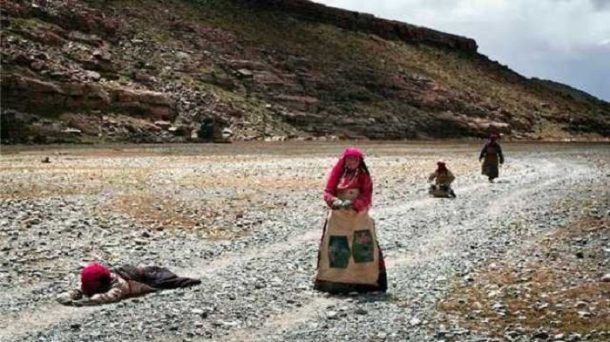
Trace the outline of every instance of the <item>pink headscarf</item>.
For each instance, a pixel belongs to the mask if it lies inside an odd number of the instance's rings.
[[[364,153],[359,149],[355,147],[349,147],[344,150],[339,159],[333,168],[328,179],[326,187],[328,189],[333,189],[336,187],[340,180],[345,168],[345,161],[347,157],[355,157],[360,158],[361,162],[364,158]]]
[[[343,184],[340,186],[356,186],[360,189],[360,194],[356,199],[352,201],[352,206],[355,211],[360,212],[367,209],[371,206],[373,188],[372,181],[364,161],[364,154],[361,150],[351,147],[344,150],[339,159],[331,171],[324,193],[324,199],[330,208],[332,207],[332,203],[336,198],[338,188],[345,171],[346,158],[351,157],[357,157],[360,161],[358,176],[346,180],[347,184]]]
[[[81,289],[84,294],[88,296],[91,296],[97,293],[100,293],[108,290],[111,282],[111,271],[105,266],[101,264],[97,263],[93,263],[88,265],[81,270]]]

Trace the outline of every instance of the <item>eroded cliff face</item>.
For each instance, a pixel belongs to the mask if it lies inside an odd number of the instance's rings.
[[[2,1],[2,142],[115,141],[150,142],[179,142],[211,139],[206,132],[229,128],[238,140],[255,140],[362,138],[381,139],[482,137],[495,130],[516,139],[593,139],[610,136],[610,104],[563,88],[553,83],[529,80],[477,53],[476,43],[471,39],[300,0],[110,1]]]
[[[475,40],[468,38],[413,25],[406,23],[378,18],[371,14],[345,10],[331,7],[305,0],[242,0],[253,7],[277,11],[282,14],[318,23],[323,23],[349,30],[372,34],[384,39],[402,41],[409,44],[425,44],[476,55],[477,47]]]

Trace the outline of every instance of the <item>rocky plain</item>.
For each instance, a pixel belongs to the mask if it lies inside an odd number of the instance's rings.
[[[356,341],[606,341],[610,339],[610,150],[606,144],[504,144],[506,160],[497,183],[491,184],[481,175],[477,159],[480,145],[468,143],[362,143],[375,184],[372,213],[388,269],[389,291],[385,294],[332,296],[312,290],[318,246],[327,209],[321,198],[327,172],[346,143],[287,142],[220,145],[143,145],[3,147],[0,159],[0,341]],[[55,302],[56,295],[78,285],[79,268],[94,260],[116,267],[123,263],[164,265],[180,274],[202,279],[201,286],[157,293],[98,307],[66,307]],[[456,177],[456,199],[429,198],[426,179],[438,159],[445,159]]]

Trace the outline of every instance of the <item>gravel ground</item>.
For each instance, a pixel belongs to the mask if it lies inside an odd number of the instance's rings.
[[[490,261],[526,247],[532,240],[569,224],[583,214],[581,203],[595,201],[597,213],[608,215],[610,197],[597,189],[608,186],[610,157],[609,145],[504,145],[507,161],[496,184],[489,184],[479,172],[477,144],[363,144],[376,186],[372,213],[388,268],[389,291],[386,295],[330,296],[312,290],[318,244],[325,212],[320,193],[327,173],[343,146],[338,144],[286,144],[187,145],[142,147],[119,146],[99,148],[3,148],[0,163],[0,260],[0,341],[91,341],[134,340],[182,341],[195,340],[386,340],[393,341],[446,339],[447,334],[458,340],[484,340],[489,339],[457,324],[449,326],[439,318],[437,304],[448,296],[455,282],[472,282],[477,269]],[[102,260],[114,266],[125,262],[164,265],[184,275],[200,277],[204,283],[199,287],[162,292],[101,307],[73,308],[55,304],[55,295],[77,284],[79,267],[93,260]],[[445,159],[458,178],[455,185],[457,200],[428,198],[425,179],[439,158]],[[40,162],[47,155],[51,163]]]

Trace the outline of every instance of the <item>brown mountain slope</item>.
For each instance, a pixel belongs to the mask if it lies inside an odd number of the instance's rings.
[[[477,53],[476,43],[470,39],[397,22],[379,19],[370,15],[330,8],[302,0],[84,1],[2,1],[2,142],[109,141],[153,142],[203,140],[220,135],[219,128],[229,127],[238,139],[311,138],[333,136],[349,138],[366,137],[376,139],[482,137],[493,129],[515,138],[592,139],[610,136],[610,104],[549,82],[529,80]]]

